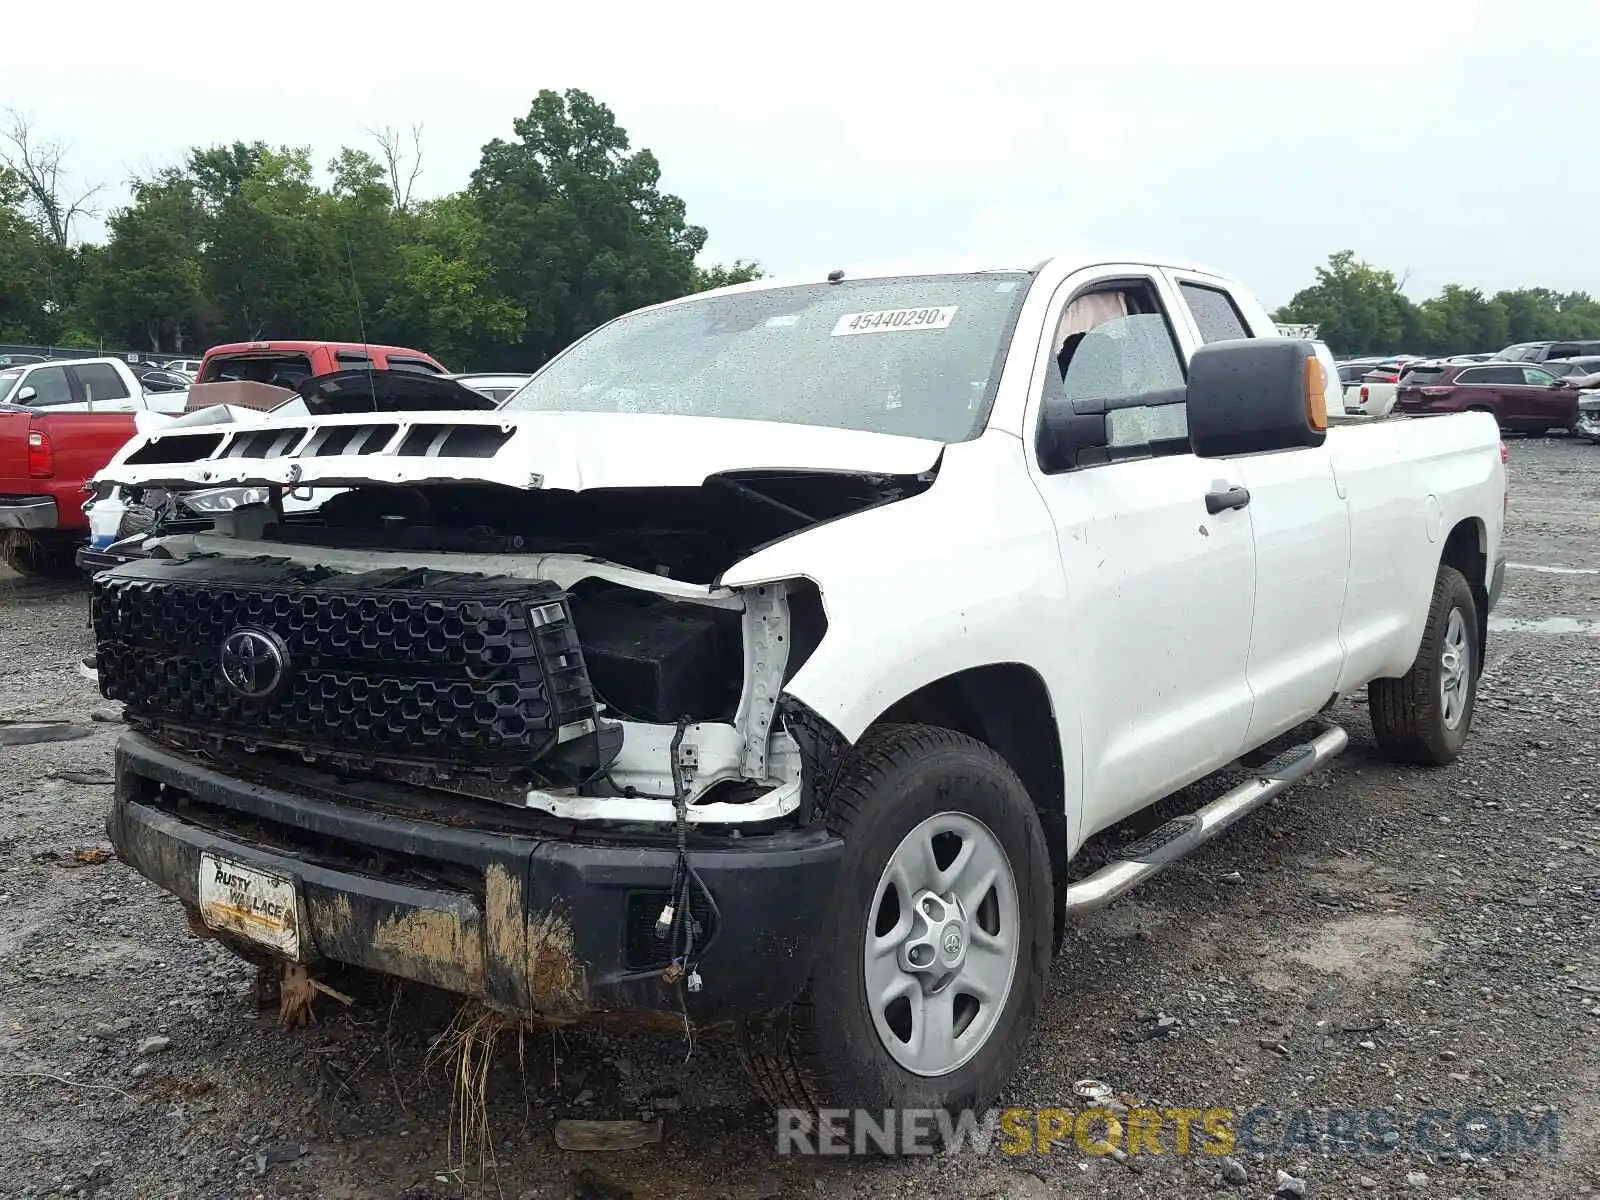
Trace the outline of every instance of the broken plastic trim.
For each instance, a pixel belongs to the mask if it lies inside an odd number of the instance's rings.
[[[566,820],[672,824],[677,818],[672,798],[609,796],[566,796],[535,790],[527,793],[527,807]],[[800,805],[801,784],[798,780],[776,786],[755,800],[744,802],[715,802],[687,805],[686,818],[689,823],[726,825],[758,823],[780,819],[795,811]]]

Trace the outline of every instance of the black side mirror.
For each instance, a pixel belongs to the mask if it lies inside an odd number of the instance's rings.
[[[1093,400],[1074,400],[1058,395],[1045,397],[1042,405],[1038,450],[1041,467],[1051,473],[1072,469],[1079,465],[1083,451],[1105,447],[1108,443],[1108,435],[1105,402]]]
[[[1198,457],[1220,457],[1322,445],[1326,437],[1327,421],[1324,370],[1310,342],[1280,337],[1215,342],[1202,347],[1191,357],[1187,393],[1187,416],[1191,448]]]

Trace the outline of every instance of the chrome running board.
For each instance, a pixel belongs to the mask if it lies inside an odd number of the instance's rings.
[[[1332,725],[1310,741],[1291,747],[1263,765],[1252,769],[1252,777],[1194,812],[1176,817],[1119,851],[1116,858],[1082,880],[1069,884],[1066,891],[1065,913],[1068,918],[1081,916],[1105,907],[1176,860],[1189,854],[1341,753],[1349,743],[1345,730]]]

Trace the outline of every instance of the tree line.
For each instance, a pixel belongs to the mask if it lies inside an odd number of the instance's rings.
[[[1400,353],[1443,354],[1497,351],[1514,343],[1547,340],[1600,340],[1600,302],[1585,292],[1562,292],[1540,287],[1503,290],[1487,297],[1480,289],[1447,283],[1437,295],[1417,303],[1405,295],[1395,274],[1358,260],[1352,250],[1332,253],[1327,264],[1316,269],[1316,283],[1296,293],[1273,317],[1280,322],[1318,324],[1320,337],[1339,355],[1354,356]]]
[[[376,130],[371,149],[343,147],[320,180],[309,149],[243,141],[188,150],[181,164],[131,181],[131,202],[107,215],[104,244],[76,240],[73,225],[91,214],[97,189],[71,189],[63,144],[41,139],[27,119],[15,113],[0,134],[0,342],[115,346],[188,355],[221,342],[289,337],[400,344],[426,350],[456,369],[533,369],[586,331],[632,308],[761,274],[755,262],[698,266],[707,231],[688,221],[684,200],[659,189],[659,164],[648,148],[635,150],[610,109],[582,91],[542,91],[510,136],[487,144],[465,190],[425,200],[413,195],[424,157],[422,131]]]

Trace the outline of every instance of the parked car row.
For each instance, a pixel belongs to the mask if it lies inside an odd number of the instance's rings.
[[[1470,364],[1424,362],[1410,365],[1397,386],[1395,407],[1403,413],[1424,414],[1483,410],[1495,416],[1504,431],[1540,435],[1553,428],[1572,431],[1576,423],[1580,376],[1563,378],[1547,367],[1508,359]]]
[[[1600,400],[1600,341],[1547,341],[1514,344],[1496,353],[1466,353],[1428,358],[1414,355],[1339,359],[1337,368],[1347,413],[1380,417],[1394,411],[1417,415],[1479,410],[1493,414],[1505,432],[1535,435],[1556,429],[1600,441],[1600,416],[1593,401]]]
[[[1507,347],[1494,356],[1497,360],[1542,363],[1552,360],[1565,360],[1587,356],[1600,356],[1600,341],[1592,340],[1576,341],[1547,341],[1520,343]]]

